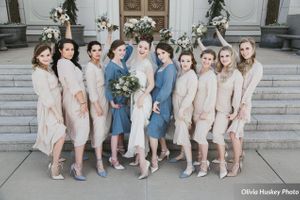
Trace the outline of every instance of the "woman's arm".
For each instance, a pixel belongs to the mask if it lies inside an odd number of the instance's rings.
[[[69,21],[66,21],[65,24],[66,27],[65,38],[72,39],[71,25]]]

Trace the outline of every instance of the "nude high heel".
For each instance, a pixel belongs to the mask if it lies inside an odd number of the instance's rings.
[[[168,150],[164,151],[161,151],[161,153],[159,157],[158,156],[158,161],[161,161],[165,159],[165,158],[169,159],[170,151]]]
[[[210,163],[207,159],[206,161],[201,161],[200,171],[199,172],[197,176],[198,177],[203,177],[207,175],[208,171],[210,168],[209,167]],[[203,167],[204,164],[206,164],[206,168]]]
[[[226,177],[227,173],[228,175],[227,167],[227,163],[225,162],[220,162],[220,174],[219,175],[220,179],[224,179],[222,178]]]
[[[147,160],[146,161],[146,170],[145,168],[144,173],[141,174],[138,178],[138,180],[144,179],[148,177],[149,173],[150,162]]]

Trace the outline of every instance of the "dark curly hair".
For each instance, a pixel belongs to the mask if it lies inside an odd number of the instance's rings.
[[[159,42],[161,43],[158,43],[155,50],[155,51],[157,55],[157,49],[161,49],[169,53],[170,55],[170,57],[172,60],[174,55],[172,46],[171,46],[168,44],[164,42]]]
[[[62,50],[64,48],[64,44],[68,43],[73,44],[74,50],[74,54],[71,60],[70,61],[77,67],[81,70],[82,70],[82,68],[80,64],[78,63],[79,59],[79,47],[77,43],[73,40],[72,39],[64,38],[65,39],[61,39],[58,43],[55,44],[55,49],[53,57],[52,68],[57,77],[58,77],[57,64],[59,59],[61,59],[61,54],[59,50]]]
[[[111,59],[115,58],[114,57],[114,53],[112,52],[120,46],[125,45],[125,42],[122,40],[114,40],[113,43],[112,43],[108,53],[107,52],[107,56]]]
[[[92,41],[88,43],[87,48],[87,52],[89,52],[87,53],[91,52],[93,46],[95,45],[99,45],[101,50],[102,50],[102,46],[100,42],[96,41]],[[89,56],[90,57],[92,56],[89,55],[88,53]]]

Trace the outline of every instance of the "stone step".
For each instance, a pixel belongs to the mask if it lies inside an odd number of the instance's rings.
[[[289,114],[300,114],[300,100],[254,100],[252,104],[252,114],[266,114],[270,115]],[[0,104],[0,116],[36,116],[36,110],[37,102],[35,101],[1,101]]]
[[[34,92],[32,87],[0,87],[0,101],[32,101],[37,100],[37,96]]]
[[[37,108],[37,102],[35,101],[3,101],[5,102],[0,102],[0,116],[36,116]]]
[[[300,88],[298,87],[257,87],[253,96],[253,99],[256,100],[293,100],[300,99]]]
[[[294,131],[255,131],[257,132],[246,131],[245,133],[243,149],[256,149],[260,148],[267,149],[274,149],[272,148],[281,149],[296,148],[300,148],[300,132]],[[2,133],[0,136],[0,151],[27,151],[31,150],[36,138],[36,133]],[[177,150],[180,148],[176,145],[174,145],[172,139],[168,138],[167,140],[168,146],[170,150]],[[110,146],[110,136],[104,141],[104,148],[109,150]],[[209,145],[210,149],[214,149],[216,147],[212,143],[212,137],[210,133],[208,136]],[[64,150],[69,150],[73,149],[73,148],[69,141],[65,141]],[[225,139],[228,149],[232,149],[230,140],[226,134]],[[197,151],[197,146],[196,142],[192,141],[193,150]],[[92,150],[91,145],[90,147],[90,140],[86,148],[88,150]],[[125,136],[125,143],[128,143],[128,138]]]
[[[252,114],[269,114],[273,115],[286,114],[300,114],[300,100],[254,100],[252,103]]]
[[[264,75],[263,79],[261,81],[258,86],[259,87],[299,87],[300,85],[300,75]]]
[[[300,130],[300,115],[252,115],[252,119],[250,123],[245,126],[245,131],[283,131],[296,130]],[[35,133],[37,130],[37,121],[35,116],[11,116],[7,117],[1,116],[0,119],[0,134],[3,133]],[[174,132],[174,123],[170,124],[169,132]]]
[[[37,121],[35,116],[22,116],[16,117],[18,116],[10,117],[6,117],[0,116],[0,134],[3,133],[36,133],[37,131]]]

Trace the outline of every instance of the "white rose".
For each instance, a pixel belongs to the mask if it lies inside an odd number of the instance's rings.
[[[108,22],[107,25],[108,29],[109,28],[112,26],[111,23]]]
[[[227,21],[224,25],[224,28],[227,29],[229,28],[229,23]]]
[[[128,91],[128,90],[127,86],[123,86],[122,89],[124,91]]]
[[[52,34],[47,34],[47,36],[50,40],[52,38]]]
[[[118,84],[116,84],[115,87],[116,89],[120,89],[120,85]]]

